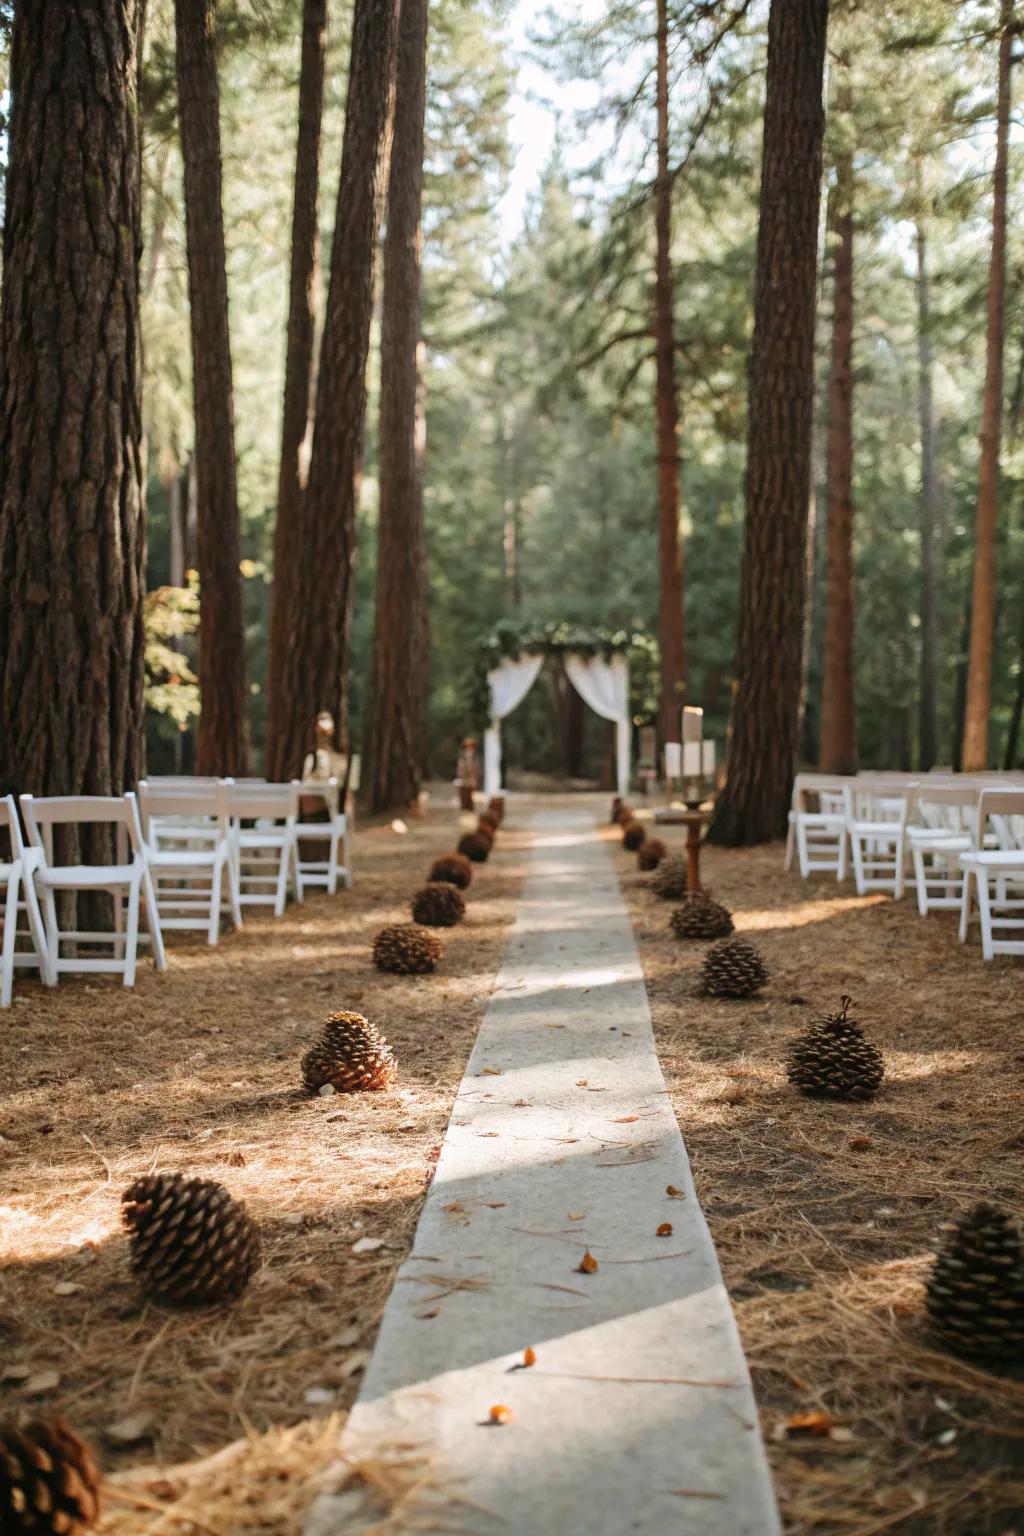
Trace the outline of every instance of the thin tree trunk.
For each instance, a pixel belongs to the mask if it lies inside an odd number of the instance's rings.
[[[177,468],[168,486],[169,512],[169,569],[168,578],[170,585],[180,587],[184,586],[184,575],[186,567],[186,518],[183,477],[181,470]]]
[[[347,106],[326,315],[321,347],[309,480],[302,505],[301,537],[297,542],[296,596],[283,646],[285,654],[278,687],[276,735],[282,751],[280,774],[287,778],[298,773],[312,737],[316,713],[327,708],[337,716],[341,741],[347,736],[349,639],[351,624],[357,512],[366,403],[366,371],[374,289],[374,265],[380,214],[379,184],[384,168],[398,0],[356,0],[353,18]]]
[[[963,752],[964,771],[978,771],[987,767],[996,606],[996,545],[998,522],[1001,427],[1003,404],[1003,331],[1006,278],[1007,161],[1010,113],[1012,47],[1014,27],[1014,0],[1001,0],[996,149],[993,188],[992,238],[987,309],[987,354],[981,426],[972,612]]]
[[[854,263],[853,166],[850,152],[842,152],[837,159],[834,229],[837,238],[833,272],[833,308],[827,453],[827,588],[821,714],[820,768],[826,773],[853,774],[857,767],[854,684],[853,502],[852,489],[853,453],[853,283]]]
[[[669,167],[668,0],[657,0],[657,175],[655,189],[656,252],[654,325],[656,360],[656,403],[659,515],[659,640],[661,673],[659,719],[662,741],[680,741],[681,723],[680,714],[685,692],[685,657],[683,555],[680,516],[678,397],[676,379],[672,258],[672,180]]]
[[[921,451],[921,629],[919,727],[919,766],[925,772],[935,765],[938,753],[936,560],[935,543],[938,519],[936,457],[936,431],[933,390],[933,345],[931,335],[930,295],[926,238],[923,222],[919,219],[916,226],[919,382],[918,396]]]
[[[396,100],[390,168],[384,265],[379,446],[380,494],[372,696],[367,742],[370,807],[375,811],[407,807],[417,801],[424,752],[427,648],[426,553],[423,519],[423,481],[425,446],[421,320],[421,226],[428,19],[428,0],[402,0],[396,67]]]
[[[145,538],[141,452],[139,286],[141,239],[137,79],[138,0],[35,0],[16,6],[11,53],[11,100],[4,221],[4,272],[0,333],[0,793],[117,795],[133,785],[143,766],[143,595]]]
[[[968,657],[970,641],[972,610],[972,591],[969,586],[966,598],[960,628],[960,635],[955,670],[953,729],[951,745],[951,763],[954,771],[959,772],[963,770],[963,755],[968,679]]]
[[[750,368],[745,544],[742,570],[736,692],[728,778],[709,830],[714,841],[732,845],[759,843],[784,834],[797,751],[805,593],[806,535],[812,434],[815,294],[824,113],[822,99],[828,0],[772,0],[769,20],[767,80],[752,350]]]
[[[287,668],[287,650],[294,627],[296,574],[300,556],[301,502],[305,492],[304,462],[314,403],[314,355],[319,274],[319,181],[329,0],[304,0],[299,88],[298,115],[281,449],[274,548],[274,568],[268,665],[268,705],[266,771],[270,779],[281,779],[291,758],[290,743],[281,733],[288,714],[277,707]]]
[[[214,31],[215,0],[175,0],[176,48],[180,135],[182,148],[192,342],[196,472],[198,495],[198,566],[200,582],[199,675],[201,706],[198,729],[197,771],[202,774],[244,775],[247,770],[247,705],[244,629],[225,246],[222,199],[218,77]]]

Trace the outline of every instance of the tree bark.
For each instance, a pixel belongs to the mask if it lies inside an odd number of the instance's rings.
[[[918,394],[921,452],[921,494],[920,507],[921,549],[921,630],[919,715],[919,766],[925,772],[935,765],[938,753],[936,560],[935,543],[938,518],[937,500],[936,433],[933,388],[933,346],[931,332],[930,292],[925,227],[919,219],[916,226],[919,383]]]
[[[138,0],[24,0],[15,8],[11,60],[11,112],[7,161],[0,372],[0,793],[116,795],[133,786],[143,767],[143,595],[145,538],[141,452],[139,285],[141,245],[141,193],[137,98]]]
[[[996,545],[998,522],[1001,433],[1003,402],[1003,330],[1006,278],[1007,161],[1010,113],[1012,46],[1014,27],[1014,0],[1001,0],[996,149],[993,185],[992,237],[987,306],[986,370],[982,408],[972,611],[963,750],[963,771],[978,771],[988,766],[988,741],[996,607]]]
[[[657,172],[655,190],[656,253],[654,323],[656,362],[656,399],[659,523],[659,625],[660,673],[659,722],[662,742],[681,740],[681,712],[685,691],[684,589],[682,536],[680,526],[680,489],[678,400],[675,357],[672,254],[672,179],[669,167],[668,0],[657,0],[657,65],[656,74]]]
[[[823,773],[854,774],[857,768],[854,683],[854,651],[853,492],[853,285],[854,263],[853,166],[851,153],[843,151],[836,160],[834,232],[836,236],[833,272],[833,308],[827,452],[827,573],[823,679],[822,684],[820,766]]]
[[[305,460],[314,404],[314,357],[319,261],[319,181],[329,0],[304,0],[299,92],[282,431],[274,547],[274,570],[268,664],[268,704],[266,771],[270,779],[281,779],[290,760],[289,743],[280,730],[287,713],[278,710],[278,698],[284,683],[289,632],[294,621],[296,573],[299,556],[301,505],[306,485]]]
[[[428,0],[402,0],[396,66],[396,99],[390,167],[384,264],[379,444],[380,496],[372,686],[367,744],[369,801],[372,810],[404,809],[418,800],[424,756],[427,636],[427,582],[423,506],[425,438],[421,321],[421,214],[425,125]]]
[[[736,692],[728,777],[708,833],[714,842],[736,845],[759,843],[784,834],[797,750],[805,589],[806,535],[812,430],[815,289],[824,114],[822,95],[828,0],[772,0],[769,19],[768,60],[752,349],[750,366],[745,548],[742,568]]]
[[[380,213],[379,185],[383,172],[399,0],[356,0],[353,16],[347,105],[325,324],[321,346],[309,481],[303,501],[297,550],[295,602],[283,635],[275,733],[281,747],[282,777],[297,775],[312,738],[316,713],[327,708],[337,715],[342,742],[347,734],[349,637],[351,626],[356,526],[366,405],[366,371],[374,289],[374,264]]]
[[[244,775],[247,769],[247,698],[230,344],[222,198],[218,79],[214,30],[215,0],[175,0],[176,58],[192,338],[196,468],[198,501],[198,568],[200,581],[199,676],[201,707],[198,729],[197,770],[200,774]]]

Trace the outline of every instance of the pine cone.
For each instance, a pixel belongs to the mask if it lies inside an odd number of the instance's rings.
[[[873,1098],[882,1080],[884,1069],[881,1053],[865,1039],[861,1026],[847,1016],[853,1000],[844,996],[838,1013],[814,1023],[799,1037],[790,1050],[787,1069],[789,1081],[808,1096],[863,1100]]]
[[[484,812],[479,816],[477,830],[490,836],[492,842],[495,840],[499,825],[498,819],[488,812]]]
[[[433,971],[445,952],[440,940],[426,928],[411,923],[387,927],[378,932],[373,945],[374,964],[381,970],[401,974],[425,974]]]
[[[1019,1232],[1005,1211],[982,1201],[953,1225],[946,1228],[926,1288],[926,1308],[934,1329],[956,1353],[1008,1362],[1024,1360],[1024,1260]]]
[[[748,941],[741,938],[726,938],[713,945],[705,955],[701,972],[701,978],[704,991],[715,996],[742,998],[751,995],[765,985],[768,979],[768,973],[759,951]]]
[[[76,1536],[92,1528],[100,1516],[100,1476],[90,1447],[60,1419],[30,1422],[20,1429],[11,1422],[0,1423],[0,1534],[8,1536]]]
[[[700,890],[686,894],[683,905],[673,911],[669,922],[673,932],[680,940],[721,938],[733,933],[734,925],[731,913],[725,907],[714,900],[708,891]]]
[[[638,868],[642,871],[648,872],[655,870],[667,855],[667,848],[662,840],[655,838],[647,838],[637,851]]]
[[[668,900],[677,900],[686,896],[688,891],[688,864],[686,859],[677,854],[663,859],[649,882],[650,888],[658,897]]]
[[[245,1289],[257,1267],[260,1254],[259,1232],[254,1221],[222,1184],[174,1173],[149,1175],[136,1180],[122,1195],[122,1221],[130,1236],[133,1269],[144,1288],[155,1300],[181,1305],[202,1305],[236,1298]]]
[[[633,810],[625,800],[621,800],[613,819],[619,826],[624,826],[629,822],[636,819]]]
[[[487,808],[487,813],[494,818],[497,824],[500,825],[504,822],[506,807],[505,797],[501,796],[494,796],[489,800]]]
[[[396,1080],[397,1068],[393,1052],[377,1028],[359,1013],[341,1011],[331,1015],[325,1020],[320,1038],[306,1053],[302,1060],[303,1082],[308,1093],[316,1095],[323,1086],[330,1085],[339,1093],[387,1090]],[[453,887],[443,887],[458,896]]]
[[[466,909],[465,902],[461,893],[454,885],[443,882],[434,882],[423,886],[413,897],[411,909],[414,922],[433,927],[452,927],[463,920]]]
[[[477,831],[463,835],[457,846],[457,852],[475,863],[485,863],[491,851],[492,840]]]
[[[621,796],[614,797],[611,805],[610,822],[613,825],[618,824],[620,811],[625,803]]]
[[[472,866],[470,860],[460,853],[453,853],[441,857],[432,864],[428,876],[429,883],[445,882],[461,890],[467,889],[472,882]]]
[[[643,824],[637,820],[633,820],[626,823],[623,828],[622,845],[627,851],[637,851],[642,845],[646,838],[646,830]]]

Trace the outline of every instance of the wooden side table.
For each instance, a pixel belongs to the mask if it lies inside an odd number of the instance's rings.
[[[687,887],[691,893],[701,890],[699,861],[702,842],[702,831],[710,822],[712,810],[703,808],[667,807],[655,812],[654,822],[659,826],[684,825],[687,829],[686,851],[688,862]]]

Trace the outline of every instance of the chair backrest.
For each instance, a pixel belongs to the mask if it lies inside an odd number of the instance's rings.
[[[0,863],[7,862],[7,853],[11,864],[20,860],[24,857],[24,845],[16,803],[13,794],[0,798]]]
[[[226,785],[226,794],[228,814],[233,820],[252,820],[257,819],[294,820],[297,814],[298,792],[295,783],[243,783],[231,782]]]
[[[885,778],[878,776],[847,781],[843,791],[848,820],[882,823],[905,824],[916,780]]]
[[[916,809],[922,823],[927,826],[974,834],[979,787],[971,782],[949,783],[928,781],[920,783],[915,794]]]
[[[202,789],[214,789],[222,780],[215,776],[163,775],[147,775],[144,782],[152,789],[169,790],[181,789],[184,793]]]
[[[154,786],[150,781],[144,780],[138,783],[139,804],[146,835],[150,835],[154,820],[172,836],[176,825],[182,828],[198,823],[209,822],[226,831],[228,816],[228,798],[229,786],[226,782],[213,780],[207,785],[204,780],[198,787],[180,782]]]
[[[53,831],[54,827],[105,824],[121,830],[136,858],[141,857],[144,848],[136,796],[129,791],[122,796],[83,796],[35,797],[30,794],[22,795],[19,801],[30,845],[39,849],[43,863],[53,863]]]
[[[1015,789],[983,789],[978,798],[977,839],[979,848],[983,845],[986,826],[990,819],[1001,848],[1009,850],[1024,849],[1024,787]]]
[[[794,780],[792,799],[792,809],[796,812],[806,812],[810,809],[809,798],[816,795],[823,812],[838,808],[840,814],[845,782],[844,777],[838,776],[810,772],[798,774]]]

